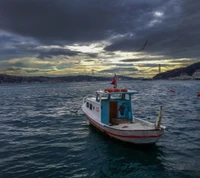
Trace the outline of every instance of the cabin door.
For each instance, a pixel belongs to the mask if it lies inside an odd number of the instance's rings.
[[[112,119],[117,119],[118,115],[118,103],[116,102],[110,102],[110,123],[112,124],[113,123]]]

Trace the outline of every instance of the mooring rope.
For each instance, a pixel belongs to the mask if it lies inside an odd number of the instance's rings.
[[[75,110],[71,110],[70,112],[75,114],[79,113],[77,112],[81,109],[81,105],[79,108]]]

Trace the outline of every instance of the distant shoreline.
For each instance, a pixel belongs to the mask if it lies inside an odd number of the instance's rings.
[[[84,82],[101,81],[111,81],[112,79],[112,77],[95,76],[83,75],[71,76],[53,77],[35,76],[28,77],[26,76],[15,76],[3,74],[0,74],[0,84],[7,83],[53,83],[62,82],[60,83],[69,82]],[[134,78],[126,76],[118,76],[120,80],[124,81],[133,80],[140,80],[140,78]]]

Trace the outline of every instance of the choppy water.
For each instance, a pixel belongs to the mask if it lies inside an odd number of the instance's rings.
[[[200,99],[197,98],[197,92],[200,92],[200,81],[133,81],[121,83],[123,86],[137,90],[141,93],[134,97],[135,116],[145,118],[150,121],[154,122],[159,106],[163,105],[164,109],[163,114],[163,125],[167,126],[168,130],[162,138],[152,147],[139,148],[131,145],[124,144],[104,136],[89,125],[80,109],[77,114],[73,113],[81,106],[82,98],[86,95],[93,93],[99,88],[104,89],[107,85],[101,82],[89,83],[68,83],[46,84],[12,84],[0,85],[0,178],[47,178],[54,177],[58,178],[65,177],[75,178],[79,177],[110,178],[139,177],[143,178],[160,177],[164,178],[175,177],[200,177]],[[175,93],[170,92],[171,89],[175,89]]]

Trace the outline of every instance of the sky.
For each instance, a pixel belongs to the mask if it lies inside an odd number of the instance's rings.
[[[196,0],[0,0],[0,73],[12,75],[35,76],[56,76],[79,75],[101,75],[106,76],[115,74],[136,77],[152,77],[158,73],[158,65],[161,64],[161,72],[173,69],[179,67],[184,67],[196,62],[200,62],[199,55],[200,57],[200,1]]]

